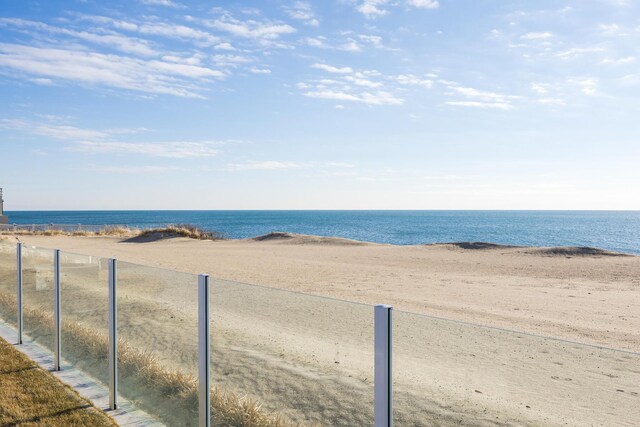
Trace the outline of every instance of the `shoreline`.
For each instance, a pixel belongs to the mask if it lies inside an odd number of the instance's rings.
[[[570,245],[548,246],[524,245],[515,245],[485,241],[448,241],[412,244],[385,243],[352,239],[338,236],[329,236],[305,234],[280,231],[276,231],[252,237],[239,238],[193,239],[198,240],[227,241],[231,242],[236,241],[272,242],[285,241],[295,244],[342,245],[371,245],[400,247],[422,247],[426,246],[441,247],[452,246],[468,250],[485,250],[522,249],[532,251],[531,254],[539,253],[540,255],[593,256],[623,256],[640,257],[640,253],[616,251],[590,246]],[[146,243],[183,237],[179,235],[173,235],[162,233],[153,233],[154,229],[140,229],[127,227],[127,231],[122,233],[120,237],[127,238],[126,243]],[[59,233],[48,235],[46,231],[26,232],[20,232],[16,233],[10,230],[0,230],[0,239],[5,237],[40,236],[52,237],[56,236],[79,237],[115,237],[109,234],[101,235],[78,235],[63,230]],[[137,236],[136,233],[143,233],[153,231],[147,236]],[[54,232],[58,230],[54,228]]]

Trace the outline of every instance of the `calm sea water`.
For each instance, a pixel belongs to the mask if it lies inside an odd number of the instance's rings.
[[[504,244],[532,246],[590,246],[623,252],[640,254],[640,211],[17,211],[7,213],[12,223],[22,224],[41,223],[102,225],[126,225],[138,227],[149,227],[175,223],[190,223],[205,229],[219,231],[231,238],[251,237],[277,231],[349,238],[358,240],[402,245],[462,241],[480,241]]]

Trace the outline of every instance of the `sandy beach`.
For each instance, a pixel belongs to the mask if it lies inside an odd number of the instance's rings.
[[[402,426],[447,425],[631,425],[639,419],[640,356],[529,335],[534,334],[636,352],[640,349],[640,257],[615,255],[603,252],[573,249],[517,248],[471,245],[392,246],[304,236],[277,235],[270,238],[212,242],[182,239],[136,242],[104,237],[20,236],[28,244],[194,273],[209,273],[213,278],[213,373],[215,385],[258,399],[267,410],[281,413],[296,422],[329,425],[370,425],[373,394],[372,369],[372,311],[369,306],[312,297],[287,290],[368,304],[385,303],[394,305],[394,366],[397,424]],[[196,349],[193,337],[196,317],[193,291],[182,291],[186,284],[163,281],[150,270],[144,273],[126,265],[121,271],[124,282],[121,325],[128,342],[155,353],[169,364],[178,361],[185,371],[194,370]],[[104,315],[90,309],[106,296],[77,278],[68,277],[66,294],[76,307],[67,315],[96,328],[104,328]],[[458,321],[519,331],[515,333],[466,324]],[[174,280],[181,282],[192,280],[185,275]],[[236,282],[264,285],[271,288],[244,285]]]
[[[181,238],[141,243],[124,243],[121,238],[46,236],[20,236],[23,242],[37,246],[105,257],[114,257],[123,261],[193,273],[206,273],[216,278],[266,286],[370,304],[387,303],[401,310],[589,343],[640,352],[640,256],[581,255],[579,250],[495,247],[466,249],[456,245],[395,246],[299,236],[262,240],[198,241]]]

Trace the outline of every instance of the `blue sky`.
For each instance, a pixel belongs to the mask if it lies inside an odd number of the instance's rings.
[[[173,0],[83,1],[42,1],[4,0],[0,12],[0,186],[5,188],[6,210],[33,209],[640,209],[640,11],[637,2],[621,0],[563,1],[332,0],[314,1],[274,0],[231,2]]]

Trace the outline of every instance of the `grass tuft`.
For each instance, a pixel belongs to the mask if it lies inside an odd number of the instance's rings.
[[[50,236],[63,236],[86,237],[99,236],[118,237],[134,239],[145,239],[160,240],[164,238],[182,237],[199,240],[225,240],[226,238],[223,233],[212,231],[206,231],[194,225],[188,224],[175,224],[162,227],[147,229],[140,229],[122,226],[106,226],[96,231],[85,230],[80,226],[75,229],[63,229],[54,227],[45,229],[4,228],[0,230],[0,235],[27,236],[33,235]]]

